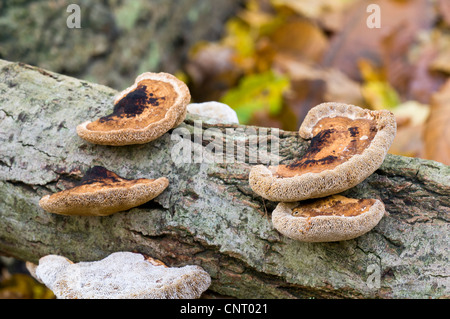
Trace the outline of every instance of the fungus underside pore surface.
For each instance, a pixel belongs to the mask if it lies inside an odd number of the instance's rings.
[[[171,84],[161,81],[147,79],[139,82],[137,86],[119,100],[115,105],[112,114],[102,117],[95,121],[87,125],[87,129],[98,131],[107,131],[113,129],[138,128],[143,128],[154,122],[161,120],[166,114],[170,106],[173,105],[177,95]]]
[[[109,171],[102,167],[96,166],[89,170],[77,186],[51,194],[42,197],[38,204],[45,210],[52,213],[69,215],[86,216],[92,215],[97,216],[105,216],[114,213],[127,210],[131,208],[142,204],[152,199],[165,189],[165,180],[161,180],[159,184],[153,179],[144,179],[130,180],[124,179],[114,173]]]
[[[368,146],[376,135],[377,131],[375,120],[363,119],[352,120],[344,117],[335,117],[333,118],[325,118],[320,120],[313,129],[313,135],[308,150],[302,158],[288,165],[279,165],[277,172],[278,176],[283,177],[291,177],[310,172],[314,173],[334,168],[340,164],[346,161],[354,155],[362,153]]]

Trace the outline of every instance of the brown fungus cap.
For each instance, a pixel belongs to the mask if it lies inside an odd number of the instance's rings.
[[[117,146],[146,143],[156,139],[172,128],[182,123],[187,113],[187,106],[191,98],[189,90],[185,83],[168,73],[156,73],[146,72],[136,78],[134,85],[121,92],[114,101],[113,113],[92,122],[87,121],[77,126],[77,132],[80,137],[94,144],[111,145]]]
[[[188,265],[181,267],[168,267],[158,260],[144,256],[138,253],[126,252],[115,252],[101,260],[75,263],[61,255],[48,255],[40,258],[39,263],[34,269],[34,277],[51,289],[58,299],[189,299],[198,298],[211,285],[211,276],[198,265]]]
[[[372,111],[355,106],[339,103],[323,103],[310,110],[300,128],[299,133],[302,138],[311,140],[309,147],[303,156],[289,164],[267,167],[260,165],[255,166],[250,170],[249,181],[250,185],[254,192],[267,199],[274,201],[292,202],[312,198],[322,197],[342,192],[360,183],[381,166],[396,134],[396,124],[394,115],[386,110]]]
[[[368,232],[377,225],[385,213],[385,208],[381,201],[374,199],[353,199],[338,195],[334,195],[319,199],[309,200],[294,203],[279,203],[272,214],[272,222],[274,226],[279,232],[287,237],[297,240],[307,242],[326,242],[347,240],[355,238]]]
[[[132,180],[123,178],[112,172],[100,166],[95,166],[88,171],[78,185],[70,189],[42,197],[38,204],[46,211],[57,214],[68,215],[97,216],[106,216],[120,211],[124,211],[143,204],[159,195],[168,186],[169,182],[167,178],[163,177],[156,179],[147,179],[143,178]]]

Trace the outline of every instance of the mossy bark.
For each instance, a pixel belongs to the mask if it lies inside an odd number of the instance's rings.
[[[450,201],[450,167],[432,161],[389,155],[381,167],[362,183],[344,193],[355,198],[377,198],[383,201],[389,214],[370,232],[353,240],[330,243],[302,243],[284,237],[273,228],[270,217],[277,203],[264,200],[253,193],[248,184],[248,174],[252,163],[176,163],[172,156],[178,142],[170,132],[149,144],[119,147],[93,145],[79,138],[74,130],[78,124],[110,113],[115,90],[27,65],[0,60],[0,253],[36,263],[42,255],[61,254],[74,261],[98,260],[115,251],[132,251],[144,253],[173,266],[200,264],[212,277],[211,290],[220,294],[242,298],[436,298],[450,296],[448,248]],[[50,214],[40,208],[37,203],[42,196],[74,185],[88,168],[94,165],[101,165],[127,178],[167,176],[170,186],[154,200],[135,209],[105,217],[73,217]],[[279,131],[280,161],[286,162],[303,153],[308,144],[294,132]],[[237,132],[238,125],[213,125],[203,124],[200,129],[214,128],[228,132],[227,138],[236,141],[242,138]],[[178,127],[190,132],[195,132],[195,118],[190,116]],[[192,139],[187,144],[204,151],[209,141]],[[255,128],[256,134],[263,128]]]
[[[44,1],[22,0],[20,1],[0,1],[0,58],[18,61],[40,66],[53,71],[71,75],[83,79],[104,84],[116,88],[121,88],[134,80],[137,75],[148,70],[154,71],[163,70],[172,73],[179,71],[186,60],[191,46],[202,41],[213,41],[219,38],[224,29],[224,22],[238,10],[241,4],[241,0],[217,0],[213,1],[195,0],[111,0],[105,1],[73,0]],[[68,22],[73,22],[75,10],[70,8],[71,3],[79,6],[79,28],[68,27]]]

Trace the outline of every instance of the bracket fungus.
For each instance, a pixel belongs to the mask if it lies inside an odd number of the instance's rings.
[[[118,146],[136,144],[143,144],[155,140],[171,129],[179,125],[184,121],[187,111],[187,105],[191,98],[189,90],[185,83],[168,73],[156,73],[146,72],[137,77],[134,84],[120,93],[115,99],[113,113],[91,122],[87,121],[77,126],[77,134],[85,140],[95,144]]]
[[[291,202],[313,198],[317,198],[339,193],[357,185],[365,179],[381,166],[396,134],[396,123],[394,115],[387,110],[373,111],[361,108],[357,106],[339,103],[323,103],[311,109],[308,113],[299,130],[300,137],[311,140],[309,147],[304,155],[300,158],[287,165],[283,164],[272,166],[257,165],[252,168],[249,175],[249,182],[253,191],[264,198],[274,201]]]
[[[280,202],[272,213],[272,222],[274,226],[279,232],[287,237],[300,241],[311,242],[326,242],[346,240],[358,237],[369,231],[377,225],[385,213],[385,208],[383,203],[376,199],[355,199],[349,198],[339,195],[333,195],[321,199],[309,200],[298,202]]]
[[[194,114],[210,118],[212,120],[208,121],[212,124],[219,124],[217,123],[226,124],[239,124],[239,120],[236,111],[226,104],[214,101],[208,101],[210,102],[194,103],[188,104],[187,109],[188,113]]]
[[[32,267],[32,273],[36,279],[50,288],[58,299],[190,299],[199,298],[203,292],[207,290],[211,283],[211,279],[208,273],[199,266],[189,265],[182,267],[168,267],[158,260],[149,257],[145,258],[142,254],[129,252],[115,252],[101,260],[95,261],[74,263],[65,257],[57,255],[48,255],[40,258],[39,263],[36,267]]]
[[[38,204],[45,210],[52,213],[65,215],[104,216],[129,209],[143,204],[157,197],[168,186],[169,182],[166,177],[162,177],[155,179],[148,179],[142,178],[133,180],[123,178],[101,166],[95,166],[88,170],[78,185],[72,188],[42,197]]]

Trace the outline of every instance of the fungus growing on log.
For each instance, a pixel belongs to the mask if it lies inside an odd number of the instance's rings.
[[[114,252],[102,260],[96,261],[74,263],[65,257],[57,255],[48,255],[40,258],[38,265],[34,266],[29,263],[26,264],[34,277],[52,290],[58,299],[190,299],[199,298],[204,291],[210,286],[211,280],[210,275],[199,266],[189,265],[182,267],[168,267],[158,260],[149,257],[145,258],[142,254],[129,252]]]
[[[57,214],[68,215],[99,216],[104,216],[129,209],[143,204],[153,199],[163,192],[169,183],[168,179],[164,177],[153,179],[148,179],[142,178],[133,180],[123,178],[101,166],[95,166],[88,170],[78,185],[72,188],[42,197],[38,204],[46,211]]]
[[[239,120],[237,116],[236,111],[226,104],[218,102],[212,101],[207,102],[199,103],[194,103],[188,104],[187,109],[188,113],[199,115],[205,117],[211,118],[210,124],[216,124],[220,123],[225,124],[239,124]]]
[[[308,200],[296,203],[279,203],[272,214],[272,222],[274,226],[279,232],[287,237],[300,241],[311,242],[324,242],[339,241],[351,239],[358,237],[369,231],[377,225],[385,213],[384,205],[381,201],[374,199],[353,199],[338,195],[331,196],[319,199]]]
[[[92,143],[97,144],[118,146],[136,144],[143,144],[157,139],[172,128],[177,126],[183,122],[187,111],[186,107],[191,98],[189,90],[185,83],[168,73],[156,73],[146,72],[137,77],[134,84],[120,93],[115,100],[113,113],[92,122],[87,121],[77,126],[77,132],[80,137]]]
[[[300,136],[305,139],[311,139],[310,145],[305,154],[291,163],[268,167],[261,165],[254,166],[250,171],[249,182],[253,191],[264,198],[274,201],[291,202],[313,198],[317,198],[339,193],[359,184],[381,166],[396,134],[396,124],[394,115],[386,110],[372,111],[352,105],[337,103],[323,103],[311,109],[308,113],[299,130]]]

